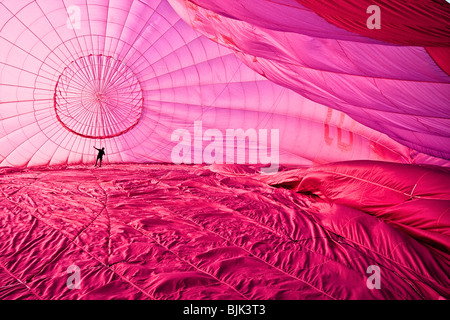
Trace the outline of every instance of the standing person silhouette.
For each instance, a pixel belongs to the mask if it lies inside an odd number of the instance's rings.
[[[97,166],[97,162],[99,161],[99,167],[101,167],[102,161],[102,159],[105,154],[104,147],[100,149],[99,149],[94,146],[95,149],[99,151],[99,153],[98,153],[96,161],[95,166]]]

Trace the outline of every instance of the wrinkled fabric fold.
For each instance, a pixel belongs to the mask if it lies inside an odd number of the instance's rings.
[[[188,299],[192,300],[213,299],[249,300],[266,299],[449,299],[448,208],[427,203],[426,210],[411,210],[401,204],[413,203],[417,209],[426,209],[410,199],[413,182],[418,184],[412,195],[414,199],[426,198],[430,202],[449,201],[448,172],[405,165],[413,173],[407,177],[394,176],[391,163],[344,163],[310,169],[285,168],[275,176],[260,175],[258,166],[130,164],[112,165],[96,169],[82,167],[0,170],[1,211],[0,220],[2,231],[0,238],[0,297],[4,299]],[[381,271],[381,289],[370,289],[367,284],[369,266],[378,266]],[[71,265],[79,268],[80,278],[79,289],[71,289],[68,269]],[[337,184],[338,175],[345,172],[349,174]],[[443,189],[433,188],[432,179]]]

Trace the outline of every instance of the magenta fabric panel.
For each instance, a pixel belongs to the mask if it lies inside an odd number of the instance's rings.
[[[300,33],[319,38],[329,38],[331,33],[335,37],[343,40],[369,42],[370,43],[378,43],[379,41],[359,35],[343,29],[328,22],[312,10],[294,0],[280,0],[276,1],[258,0],[241,0],[237,1],[229,0],[224,1],[218,0],[187,0],[183,1],[188,8],[196,10],[200,7],[207,9],[210,13],[209,17],[220,21],[220,17],[224,17],[247,22],[253,25],[267,29],[284,32]],[[170,1],[173,6],[176,1]]]
[[[394,44],[419,46],[448,47],[450,43],[448,34],[450,26],[450,4],[443,0],[420,0],[406,2],[399,0],[386,0],[336,1],[318,0],[311,1],[305,0],[279,0],[275,1],[261,0],[241,0],[237,1],[229,0],[186,0],[187,5],[193,8],[199,6],[226,17],[244,21],[268,29],[289,32],[300,33],[316,37],[330,38],[366,42],[372,42],[376,39],[381,41]],[[377,5],[381,11],[382,28],[376,30],[367,28],[368,8],[373,5]],[[210,17],[216,17],[213,13]]]
[[[314,101],[344,112],[357,121],[376,130],[383,132],[395,140],[415,150],[446,159],[450,158],[450,149],[449,124],[450,78],[434,61],[423,47],[411,46],[398,46],[387,43],[350,40],[328,29],[328,37],[314,35],[310,30],[320,29],[324,19],[318,17],[316,27],[291,29],[289,33],[270,28],[269,23],[273,17],[271,8],[282,11],[287,17],[294,16],[299,20],[312,13],[307,10],[299,10],[273,2],[264,2],[265,12],[260,9],[254,9],[258,13],[259,23],[254,24],[243,20],[222,16],[215,12],[198,6],[189,1],[171,0],[172,4],[178,13],[195,28],[215,41],[233,49],[246,64],[270,80],[289,88]],[[222,5],[222,11],[229,7],[235,10],[239,7],[225,1]],[[251,11],[258,6],[244,6],[247,10]]]

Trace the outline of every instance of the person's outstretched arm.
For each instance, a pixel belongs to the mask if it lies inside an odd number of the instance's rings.
[[[99,149],[94,146],[93,148],[94,148],[99,151],[102,149]]]

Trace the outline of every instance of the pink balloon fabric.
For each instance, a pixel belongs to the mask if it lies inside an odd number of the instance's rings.
[[[364,52],[365,58],[359,53],[362,37],[332,26],[317,18],[308,21],[316,21],[327,35],[336,32],[348,42],[337,44],[325,39],[303,38],[303,48],[293,51],[286,47],[297,34],[284,34],[277,46],[261,42],[254,43],[258,48],[258,57],[244,57],[244,63],[237,58],[234,51],[211,41],[194,30],[180,18],[167,1],[86,2],[53,0],[49,1],[2,1],[0,28],[0,166],[26,167],[51,165],[93,163],[95,159],[93,147],[102,145],[106,151],[105,163],[142,162],[174,162],[174,150],[183,142],[191,152],[191,157],[182,159],[183,163],[210,162],[211,158],[204,154],[213,137],[204,135],[213,132],[225,150],[227,129],[267,133],[266,137],[258,136],[259,141],[265,137],[268,147],[277,132],[279,140],[274,139],[274,162],[289,165],[309,165],[336,161],[366,159],[411,163],[447,164],[439,151],[430,157],[421,152],[423,145],[435,145],[440,151],[448,146],[446,92],[448,77],[436,68],[424,72],[420,60],[431,61],[424,51],[392,47],[401,51],[394,54]],[[230,25],[219,23],[220,17],[202,23],[225,33],[222,39],[228,39],[225,34],[233,30],[242,37],[255,36],[255,32],[244,31],[251,26],[237,20],[227,20]],[[330,72],[302,68],[309,74],[300,79],[292,63],[292,52],[312,65]],[[251,146],[236,144],[232,161],[250,163]],[[382,97],[376,86],[388,86],[385,93],[405,94],[402,104],[405,113],[398,112],[391,96]],[[436,91],[419,110],[409,100],[412,94],[418,94],[416,103],[427,92],[423,86]],[[380,73],[396,79],[381,81],[366,77],[366,73]],[[309,92],[300,90],[308,99],[285,87],[299,90],[292,82],[302,81]],[[303,19],[279,20],[281,30],[288,23],[304,25]],[[383,126],[388,135],[403,133],[399,143],[377,130]],[[190,15],[213,14],[190,5]],[[190,140],[179,142],[176,132],[189,133]],[[383,62],[384,68],[364,61],[370,57]],[[250,68],[245,63],[275,81],[286,86],[276,85]],[[181,13],[185,3],[171,1],[172,5]],[[344,58],[340,45],[347,47],[347,54],[352,60]],[[339,75],[341,68],[359,75]],[[320,89],[316,81],[326,81],[326,88]],[[323,40],[331,44],[328,49],[319,45]],[[421,85],[421,90],[409,89],[410,85]],[[372,45],[381,47],[378,40],[369,40]],[[412,81],[418,77],[424,78],[423,84]],[[308,54],[310,48],[319,50],[314,55]],[[285,62],[272,64],[272,57]],[[396,122],[388,131],[384,126]],[[225,156],[213,160],[226,162]],[[427,129],[426,140],[420,133]],[[341,97],[353,101],[345,104]],[[343,82],[335,77],[349,78]],[[432,112],[436,117],[424,117]],[[354,108],[362,103],[365,108]],[[329,93],[323,90],[333,87]]]
[[[176,11],[193,27],[217,42],[231,48],[247,65],[274,82],[289,88],[314,101],[344,112],[357,121],[369,127],[382,132],[398,142],[420,152],[450,160],[450,140],[448,127],[450,123],[450,76],[436,62],[443,61],[448,51],[450,5],[446,3],[441,5],[433,5],[437,18],[423,18],[431,10],[424,4],[416,4],[417,12],[409,17],[398,20],[399,25],[395,25],[396,17],[402,15],[401,8],[405,7],[399,2],[380,3],[381,17],[381,30],[360,30],[369,17],[364,6],[366,2],[356,5],[347,3],[332,15],[334,4],[326,10],[323,1],[308,3],[308,8],[302,5],[303,1],[286,0],[277,2],[264,0],[250,1],[239,1],[240,6],[236,6],[236,1],[209,1],[169,0]],[[411,29],[416,29],[403,45],[395,44],[401,42],[399,34],[403,35]],[[423,46],[435,46],[430,51],[434,52],[436,61]],[[359,15],[355,16],[355,6],[359,6]],[[349,13],[338,16],[343,10]],[[343,23],[335,23],[340,17]],[[400,13],[394,14],[398,8]],[[434,36],[428,35],[436,31]]]

